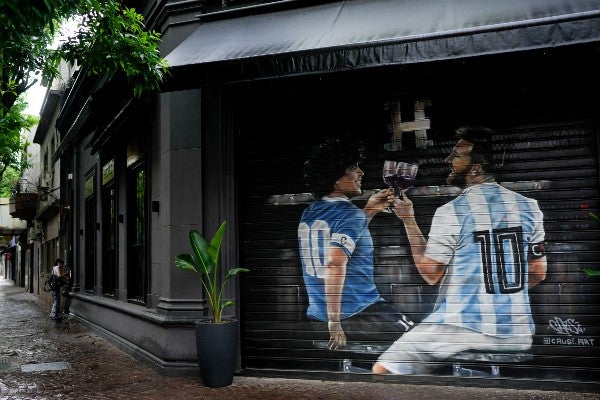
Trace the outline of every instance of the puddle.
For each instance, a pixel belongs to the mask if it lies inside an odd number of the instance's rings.
[[[21,372],[36,372],[51,371],[55,371],[68,369],[71,367],[67,362],[61,361],[57,362],[43,363],[30,364],[26,364],[21,366]]]
[[[0,357],[0,371],[9,369],[11,364],[10,359],[6,358]]]

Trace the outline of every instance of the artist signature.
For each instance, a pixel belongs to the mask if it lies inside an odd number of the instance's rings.
[[[571,318],[564,320],[559,317],[555,317],[549,321],[549,325],[556,333],[564,335],[575,335],[583,333],[584,329],[582,328],[580,323]]]

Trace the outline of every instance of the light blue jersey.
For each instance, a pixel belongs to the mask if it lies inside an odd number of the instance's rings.
[[[520,335],[533,335],[534,328],[528,295],[528,257],[544,240],[543,215],[535,201],[507,189],[495,183],[486,183],[469,187],[458,197],[437,210],[433,219],[425,254],[430,259],[449,265],[441,282],[439,299],[435,310],[424,322],[453,325],[470,329],[484,334],[502,338]]]
[[[325,197],[310,205],[303,213],[298,229],[299,246],[303,269],[303,275],[309,299],[308,316],[321,321],[327,321],[327,316],[324,286],[324,278],[327,273],[327,262],[329,250],[333,245],[343,249],[349,258],[342,296],[341,319],[345,319],[361,311],[370,305],[378,301],[383,301],[376,287],[373,277],[373,242],[368,227],[368,222],[363,211],[354,205],[346,198],[333,198]]]

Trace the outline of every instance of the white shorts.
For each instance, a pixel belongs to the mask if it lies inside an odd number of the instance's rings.
[[[378,363],[392,373],[397,374],[427,374],[436,368],[440,366],[441,362],[446,362],[456,354],[466,351],[482,351],[505,352],[526,351],[530,349],[533,340],[531,335],[514,336],[509,338],[500,338],[487,335],[465,328],[456,326],[425,323],[421,323],[394,342],[378,359]]]

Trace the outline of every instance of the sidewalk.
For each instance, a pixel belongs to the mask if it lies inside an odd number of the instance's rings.
[[[233,385],[225,388],[211,389],[203,387],[196,377],[163,377],[119,350],[89,330],[72,315],[59,324],[48,319],[48,311],[42,308],[36,298],[0,276],[0,400],[25,399],[79,399],[84,400],[123,399],[132,400],[227,399],[346,400],[410,399],[416,400],[491,399],[519,400],[524,399],[599,399],[599,394],[588,392],[527,390],[395,383],[387,381],[360,382],[346,375],[343,379],[328,381],[317,379],[289,379],[274,377],[254,376],[248,373],[235,377]]]

